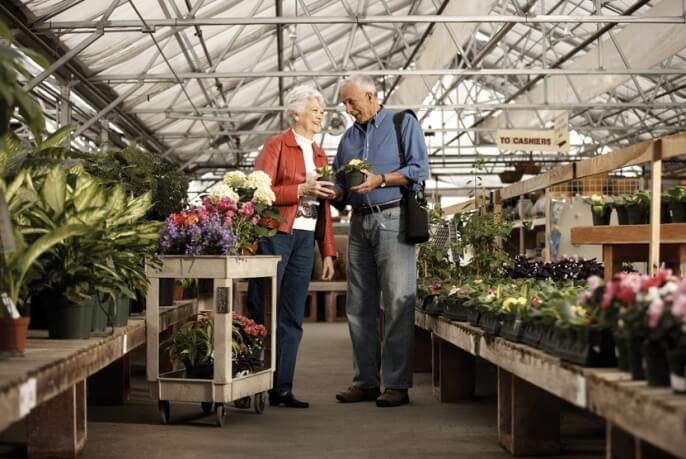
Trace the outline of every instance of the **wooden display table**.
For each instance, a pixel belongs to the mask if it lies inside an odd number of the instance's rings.
[[[608,422],[607,437],[608,458],[650,457],[651,445],[636,439],[644,440],[678,457],[686,458],[686,396],[673,394],[670,388],[648,387],[645,381],[631,381],[630,375],[617,369],[586,368],[560,361],[557,357],[523,344],[514,343],[503,338],[487,336],[481,329],[467,324],[429,316],[419,309],[415,313],[415,326],[431,333],[434,391],[441,401],[458,401],[466,399],[473,393],[474,373],[474,357],[478,356],[498,366],[498,442],[515,455],[554,455],[559,453],[560,398],[602,417]]]
[[[571,243],[575,245],[585,244],[602,245],[603,249],[603,260],[605,267],[605,279],[610,279],[614,273],[621,271],[622,261],[648,261],[649,253],[650,225],[622,225],[620,226],[599,226],[577,227],[571,229]],[[660,260],[677,264],[681,275],[685,274],[681,267],[686,261],[686,223],[660,224]]]
[[[146,337],[145,321],[142,317],[130,317],[127,327],[115,328],[111,336],[81,340],[50,340],[46,331],[30,331],[24,356],[14,357],[0,361],[0,431],[28,415],[27,435],[28,457],[75,457],[85,444],[87,435],[86,422],[86,378],[121,358],[135,348],[145,343]],[[185,320],[197,312],[194,302],[185,302],[160,310],[160,322],[165,329]]]

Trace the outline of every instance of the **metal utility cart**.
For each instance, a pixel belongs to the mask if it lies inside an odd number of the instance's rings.
[[[147,379],[151,384],[151,392],[158,401],[161,423],[169,423],[170,413],[170,401],[199,402],[204,412],[208,415],[214,405],[218,426],[224,425],[226,403],[254,398],[254,410],[260,414],[265,407],[266,393],[272,386],[276,355],[276,280],[277,266],[280,256],[163,256],[160,270],[147,265],[146,272],[151,282],[146,297]],[[159,367],[159,278],[181,278],[214,279],[212,309],[214,313],[214,373],[213,380],[184,378],[184,370],[174,371],[160,375]],[[271,278],[271,289],[265,288],[265,322],[270,338],[265,346],[265,369],[243,376],[233,377],[231,341],[232,314],[235,300],[238,296],[237,280],[252,278]]]

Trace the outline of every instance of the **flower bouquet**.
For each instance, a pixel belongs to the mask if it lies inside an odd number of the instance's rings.
[[[259,241],[276,233],[275,223],[280,221],[278,210],[273,204],[275,197],[271,187],[271,178],[262,171],[256,171],[247,176],[241,172],[231,172],[225,175],[224,183],[214,186],[209,195],[202,197],[202,205],[193,205],[184,211],[170,215],[167,219],[163,228],[160,244],[161,253],[169,255],[217,255],[254,254]]]
[[[336,174],[343,173],[345,174],[346,182],[346,187],[350,188],[361,184],[365,181],[365,176],[362,171],[371,171],[371,164],[368,160],[352,159],[351,161],[339,168],[336,172]]]

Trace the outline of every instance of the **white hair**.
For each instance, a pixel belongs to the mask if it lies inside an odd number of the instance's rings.
[[[358,74],[354,74],[344,80],[343,85],[352,84],[364,93],[369,92],[376,96],[377,92],[376,86],[373,80],[369,77],[365,75]]]
[[[308,85],[298,85],[291,89],[286,96],[285,101],[285,109],[291,126],[295,125],[295,115],[302,114],[308,101],[313,98],[318,100],[323,109],[326,105],[323,95],[315,88]]]

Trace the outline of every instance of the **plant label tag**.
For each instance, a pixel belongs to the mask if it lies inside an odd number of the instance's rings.
[[[587,404],[587,393],[586,378],[582,375],[577,375],[576,382],[576,397],[575,402],[578,407],[586,408]]]
[[[19,416],[22,417],[26,416],[36,405],[36,378],[31,378],[20,387],[19,394]]]
[[[672,389],[676,392],[686,392],[686,378],[681,376],[679,376],[671,372],[670,377],[670,382]]]
[[[122,346],[122,355],[123,355],[127,354],[128,350],[127,341],[128,335],[126,334],[123,335]]]
[[[216,287],[215,301],[216,301],[215,305],[216,313],[221,314],[225,314],[229,312],[229,287]]]
[[[16,306],[12,300],[6,292],[3,292],[0,296],[5,310],[8,315],[13,319],[18,319],[20,316],[19,312]]]
[[[477,355],[477,345],[476,338],[474,335],[470,335],[470,348],[469,352],[474,355]]]

